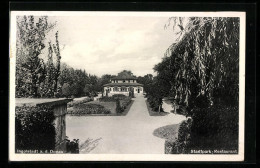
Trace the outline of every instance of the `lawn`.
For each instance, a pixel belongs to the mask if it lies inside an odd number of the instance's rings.
[[[179,125],[181,124],[171,124],[173,125],[169,125],[158,128],[154,130],[153,135],[160,138],[170,141],[175,141],[178,136]]]
[[[152,116],[164,116],[170,114],[167,112],[159,112],[161,113],[152,110],[152,109],[149,105],[148,101],[146,99],[145,101],[147,106],[148,112],[149,110],[149,115]]]

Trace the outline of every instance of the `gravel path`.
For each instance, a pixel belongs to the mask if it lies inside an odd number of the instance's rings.
[[[80,144],[85,147],[82,147],[81,153],[104,154],[164,154],[164,139],[159,138],[154,136],[153,132],[155,129],[166,125],[177,124],[186,119],[185,117],[180,115],[171,114],[164,116],[149,116],[148,110],[146,106],[144,97],[141,96],[134,99],[134,102],[126,116],[66,116],[66,123],[67,127],[66,129],[66,133],[69,139],[80,139]]]

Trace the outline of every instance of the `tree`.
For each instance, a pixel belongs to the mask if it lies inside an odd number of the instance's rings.
[[[147,91],[149,90],[148,85],[152,83],[153,81],[153,75],[152,74],[148,74],[144,76],[142,76],[144,77],[140,76],[137,78],[137,82],[143,84],[144,91],[148,92]]]
[[[53,44],[53,46],[56,56],[56,67],[54,73],[55,71],[54,76],[54,94],[57,93],[58,79],[60,75],[60,61],[61,59],[60,50],[58,36],[58,30],[55,35],[56,40],[56,44]]]
[[[129,77],[129,76],[133,77],[134,76],[135,77],[131,71],[129,70],[124,70],[118,73],[119,78],[120,77]]]
[[[16,74],[16,88],[18,95],[16,96],[23,96],[21,97],[27,96],[38,97],[39,95],[40,84],[44,81],[46,68],[43,60],[39,56],[41,52],[45,47],[44,43],[45,37],[49,30],[53,28],[54,24],[49,24],[47,17],[39,17],[36,23],[34,16],[24,16],[22,17],[17,17],[17,58],[16,65],[17,69]],[[21,85],[22,86],[21,93],[20,90]]]
[[[212,148],[227,149],[238,149],[238,102],[239,94],[238,90],[239,80],[239,18],[231,17],[227,18],[189,17],[185,22],[185,18],[179,18],[175,17],[168,20],[173,22],[173,29],[178,32],[176,33],[178,41],[169,47],[165,54],[165,58],[154,68],[158,74],[159,83],[165,79],[169,80],[168,86],[169,88],[168,95],[174,96],[178,104],[187,107],[188,115],[192,116],[192,122],[187,122],[185,120],[179,130],[179,135],[178,139],[173,147],[184,149],[180,152],[190,151],[192,149],[207,149]]]
[[[233,104],[238,102],[238,91],[239,39],[239,18],[206,18],[192,17],[188,19],[186,26],[184,23],[184,18],[171,18],[173,21],[173,29],[179,29],[179,41],[168,49],[166,53],[166,58],[159,64],[155,66],[155,69],[159,75],[170,81],[170,86],[171,88],[169,94],[174,95],[178,103],[192,108],[195,105],[199,105],[197,99],[206,99],[209,105],[220,102],[224,103]]]

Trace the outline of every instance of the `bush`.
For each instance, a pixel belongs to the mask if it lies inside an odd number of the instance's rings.
[[[179,127],[178,133],[178,137],[176,141],[171,143],[169,142],[168,141],[168,145],[172,145],[171,151],[170,152],[175,154],[184,153],[189,153],[190,151],[191,135],[190,137],[191,131],[192,120],[190,119],[189,119],[182,122]]]
[[[117,98],[116,100],[116,112],[119,113],[123,112],[123,109],[121,107],[120,102]]]
[[[82,100],[76,101],[72,101],[67,104],[68,109],[69,108],[74,106],[77,105],[92,101],[93,101],[93,98],[85,98]]]
[[[66,139],[66,147],[67,151],[65,152],[70,153],[79,153],[79,139],[72,139],[74,140],[70,141],[67,136]]]
[[[160,107],[162,103],[162,99],[156,98],[149,95],[147,96],[147,100],[149,104],[153,111],[158,112],[159,112],[159,105]],[[160,111],[162,112],[163,110],[161,107]]]
[[[55,117],[53,113],[53,109],[52,107],[42,106],[30,107],[32,106],[23,106],[21,107],[16,107],[15,112],[15,145],[16,149],[25,150],[54,150],[55,146],[55,131],[54,122]]]
[[[221,150],[221,149],[226,150],[238,150],[238,107],[234,107],[221,105],[216,105],[206,108],[195,108],[193,111],[193,115],[192,120],[185,121],[181,123],[178,134],[178,138],[172,145],[172,153],[189,153],[191,149],[197,150],[207,150],[211,149],[212,150],[216,149]]]
[[[78,104],[73,107],[73,111],[70,112],[70,114],[76,115],[93,114],[109,114],[112,112],[104,107],[104,106],[96,104]]]
[[[130,97],[125,97],[124,99],[120,100],[120,103],[121,107],[123,110],[126,109],[126,108],[131,102],[132,101]]]
[[[194,148],[207,149],[211,148],[222,149],[237,149],[238,145],[238,106],[232,107],[230,106],[217,105],[207,108],[201,108],[203,109],[195,108],[193,111],[193,123],[191,129],[191,134],[192,142],[191,146]]]

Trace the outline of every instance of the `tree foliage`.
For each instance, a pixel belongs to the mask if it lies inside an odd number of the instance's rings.
[[[185,18],[175,18],[169,18],[169,23],[166,27],[172,25],[177,37],[177,42],[170,46],[161,62],[154,67],[160,81],[165,83],[166,87],[169,88],[168,95],[175,98],[178,105],[185,106],[192,117],[192,122],[184,124],[180,127],[178,139],[173,146],[175,150],[173,153],[185,153],[190,152],[190,149],[237,149],[238,145],[238,110],[239,88],[239,18],[231,17],[227,18],[191,17],[185,21]]]
[[[238,83],[239,61],[239,18],[224,18],[192,17],[188,19],[186,26],[184,23],[184,18],[170,18],[173,22],[173,28],[175,29],[179,28],[178,35],[180,39],[177,43],[172,45],[167,51],[161,63],[157,64],[154,68],[158,75],[160,82],[164,82],[166,87],[170,88],[168,94],[174,96],[179,103],[192,108],[196,103],[198,98],[207,100],[208,105],[220,102],[220,101],[232,104],[237,103],[238,99]]]
[[[36,23],[34,16],[26,16],[22,17],[17,17],[17,45],[16,47],[17,51],[16,77],[17,75],[16,82],[16,91],[17,89],[16,96],[29,96],[36,97],[40,94],[38,92],[40,84],[44,81],[46,68],[43,60],[39,56],[41,52],[45,47],[44,43],[45,37],[49,30],[53,28],[53,24],[48,23],[47,17],[39,17]]]
[[[68,66],[67,64],[63,63],[61,66],[61,70],[58,82],[62,87],[62,96],[68,97],[75,96],[73,97],[88,96],[94,96],[99,92],[101,88],[99,86],[99,79],[97,76],[88,74],[84,71],[86,70],[76,69],[73,68]]]
[[[38,97],[42,95],[42,86],[46,79],[46,73],[51,76],[50,72],[49,72],[48,68],[52,68],[51,62],[52,56],[52,52],[49,47],[48,65],[45,64],[43,59],[39,57],[42,52],[42,50],[46,47],[44,42],[46,38],[47,33],[54,27],[54,24],[49,24],[47,16],[40,17],[39,16],[37,20],[34,16],[25,16],[21,17],[17,17],[17,33],[16,54],[17,52],[16,59],[17,57],[16,64],[16,97]],[[48,90],[46,93],[48,94]]]

